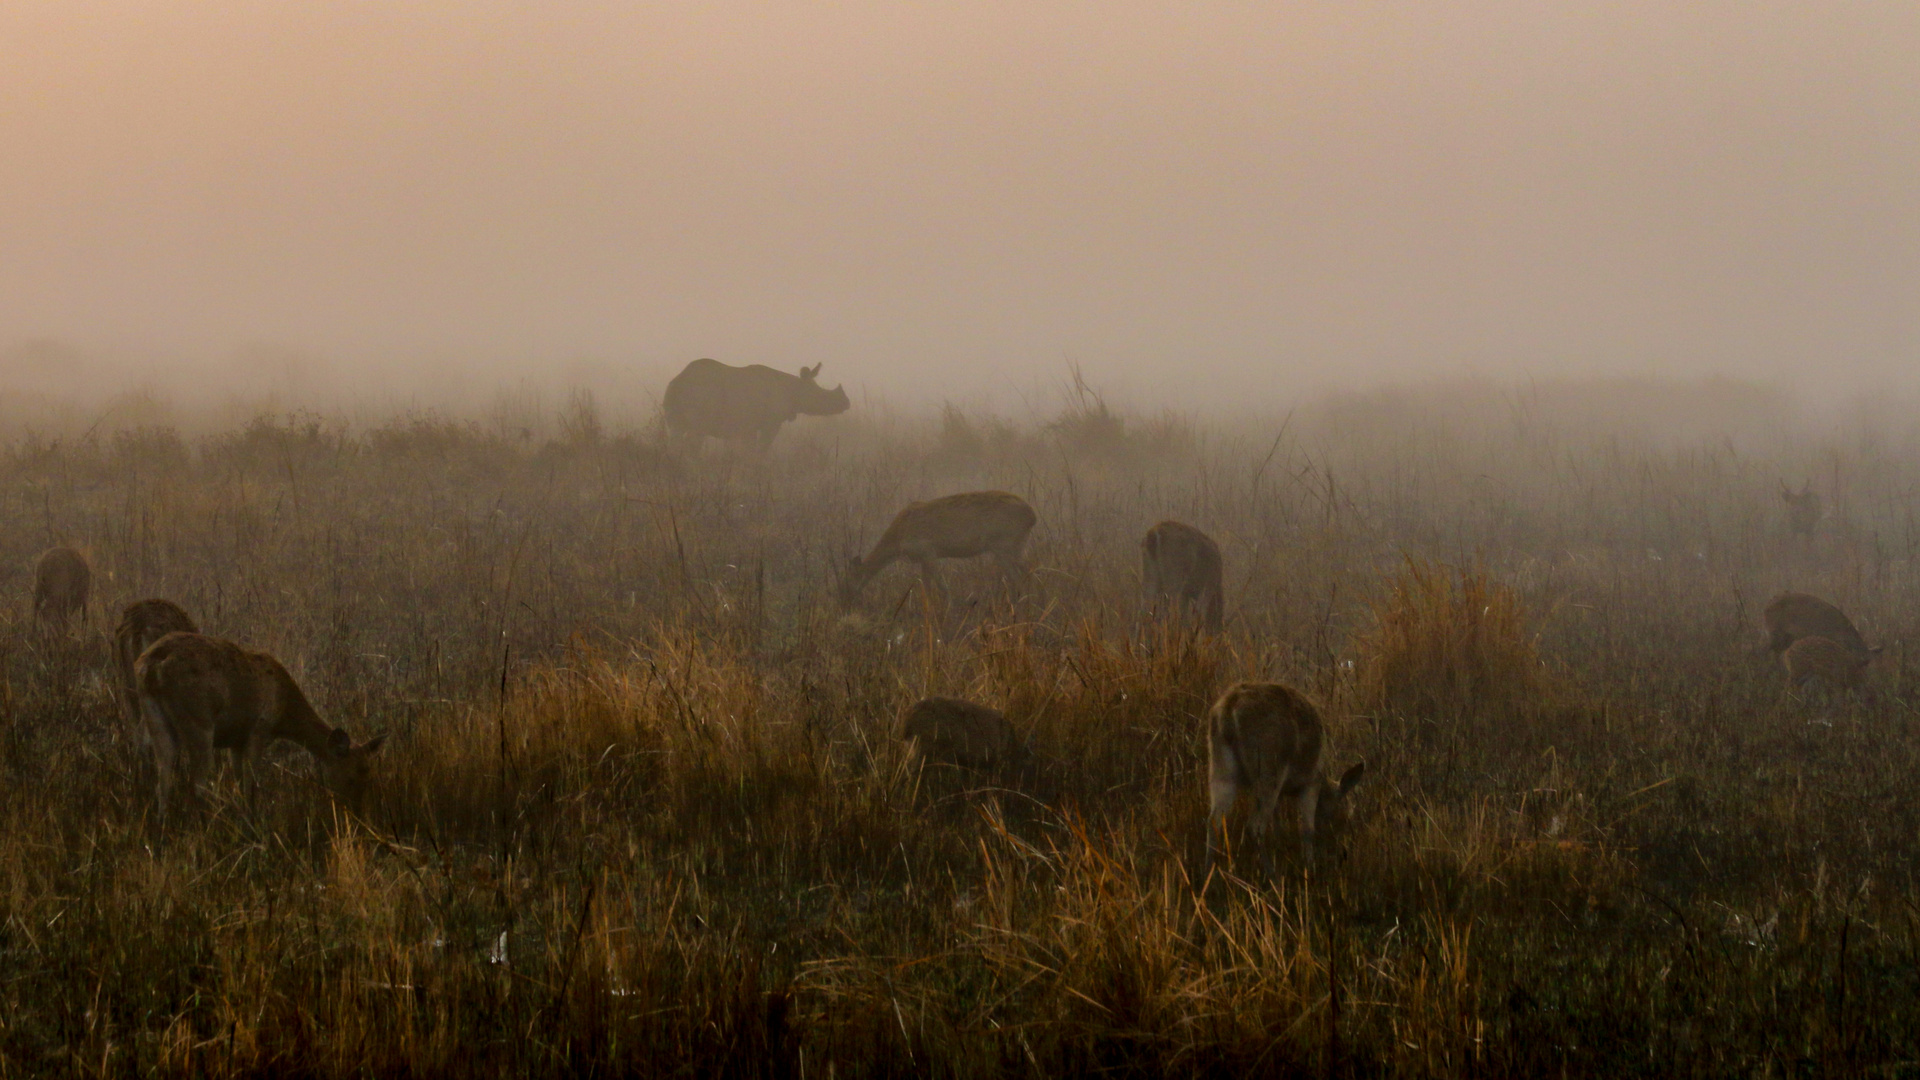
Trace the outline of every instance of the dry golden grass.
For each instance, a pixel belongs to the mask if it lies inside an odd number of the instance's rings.
[[[1355,636],[1356,668],[1352,695],[1358,707],[1431,723],[1522,722],[1563,704],[1570,693],[1564,681],[1552,672],[1538,650],[1538,636],[1515,590],[1491,578],[1482,566],[1455,567],[1407,556],[1399,573],[1387,580],[1370,608],[1371,622]]]

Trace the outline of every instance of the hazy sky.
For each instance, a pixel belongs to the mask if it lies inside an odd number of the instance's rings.
[[[698,355],[783,366],[826,361],[825,379],[896,397],[959,395],[1057,377],[1067,359],[1125,392],[1207,405],[1322,383],[1456,371],[1720,371],[1781,379],[1827,369],[1846,382],[1909,372],[1920,358],[1920,3],[1605,2],[1057,3],[578,3],[7,0],[0,8],[0,346],[47,337],[122,355],[199,358],[270,343],[376,379],[435,363],[483,377],[580,360],[663,375]]]

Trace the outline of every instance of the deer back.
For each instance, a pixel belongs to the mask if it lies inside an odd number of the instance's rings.
[[[912,504],[898,514],[875,550],[887,548],[914,558],[970,558],[992,552],[1017,553],[1037,519],[1031,507],[1017,496],[1000,490],[963,493]]]
[[[1776,653],[1783,651],[1803,637],[1822,637],[1863,654],[1871,652],[1852,622],[1837,606],[1809,594],[1789,592],[1776,597],[1765,609],[1764,620],[1769,636],[1769,647]]]
[[[173,632],[160,638],[138,655],[134,667],[139,698],[176,737],[205,738],[220,747],[242,747],[260,723],[259,690],[243,650],[232,643],[193,632]]]
[[[990,768],[1005,761],[1014,752],[1017,742],[1011,723],[996,709],[959,699],[942,697],[929,697],[918,702],[909,709],[902,722],[902,737],[917,744],[920,754],[927,760],[976,768]]]
[[[1278,785],[1287,790],[1297,790],[1317,774],[1324,736],[1320,715],[1313,703],[1293,689],[1277,683],[1241,683],[1226,690],[1209,712],[1209,741],[1215,768],[1229,768],[1238,787],[1262,790]]]

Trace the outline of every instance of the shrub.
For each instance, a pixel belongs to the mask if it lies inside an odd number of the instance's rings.
[[[1370,606],[1371,624],[1356,637],[1355,702],[1357,709],[1446,724],[1478,719],[1522,718],[1565,698],[1561,681],[1543,663],[1521,601],[1512,589],[1490,578],[1481,566],[1457,567],[1406,557],[1402,568]]]
[[[937,453],[942,456],[962,460],[973,460],[982,457],[985,452],[984,440],[975,426],[959,408],[949,402],[943,404]]]
[[[1125,451],[1127,444],[1124,419],[1111,412],[1101,393],[1087,384],[1078,365],[1071,367],[1071,381],[1066,409],[1047,427],[1065,450],[1076,455],[1115,455]]]

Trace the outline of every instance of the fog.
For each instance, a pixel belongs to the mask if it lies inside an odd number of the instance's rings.
[[[530,377],[638,394],[698,355],[788,368],[819,362],[861,400],[1030,395],[1075,363],[1126,400],[1196,408],[1281,406],[1301,391],[1448,375],[1724,374],[1828,396],[1910,379],[1920,334],[1920,7],[1910,4],[1654,3],[924,4],[58,3],[0,6],[0,390],[52,391],[132,382],[222,388],[239,378],[423,398]]]

